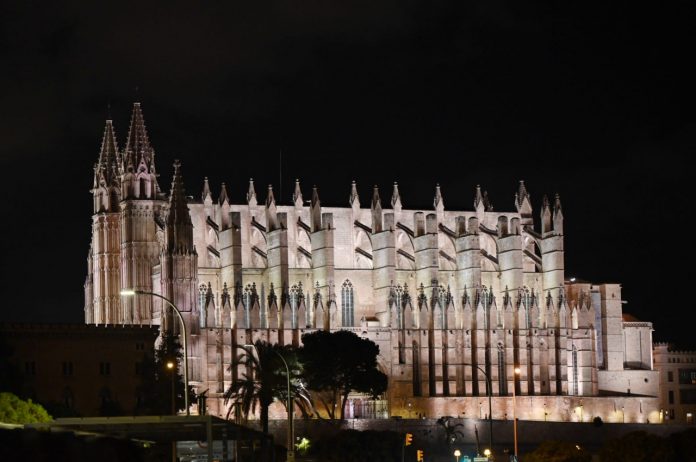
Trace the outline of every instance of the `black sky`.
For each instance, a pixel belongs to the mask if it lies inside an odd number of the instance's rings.
[[[316,183],[324,205],[346,206],[351,180],[357,180],[364,205],[374,183],[380,186],[385,206],[394,180],[399,182],[405,208],[431,208],[435,184],[441,184],[446,209],[470,209],[476,183],[488,191],[496,210],[512,210],[517,180],[526,180],[537,216],[543,194],[561,193],[566,221],[566,275],[598,282],[622,282],[626,311],[654,323],[656,339],[694,348],[691,323],[693,244],[688,220],[693,198],[688,160],[694,149],[694,15],[689,1],[641,6],[634,2],[374,1],[359,2],[293,1],[251,2],[37,2],[21,1],[0,3],[0,149],[5,195],[2,230],[2,300],[0,320],[81,321],[90,230],[92,166],[97,157],[109,104],[120,145],[125,142],[132,102],[141,101],[163,188],[168,191],[173,159],[181,159],[188,193],[197,196],[207,175],[216,195],[223,180],[235,202],[243,202],[249,176],[255,179],[260,197],[271,182],[281,203],[289,203],[293,179],[300,178],[306,195]],[[282,192],[279,184],[282,151]]]

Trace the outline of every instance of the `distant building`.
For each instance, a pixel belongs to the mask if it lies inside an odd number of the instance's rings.
[[[406,417],[447,415],[481,417],[486,416],[486,376],[492,381],[493,417],[586,422],[597,416],[612,422],[658,422],[658,373],[652,369],[650,323],[623,322],[621,285],[588,283],[565,278],[563,214],[560,197],[540,201],[540,228],[534,228],[532,201],[523,181],[517,187],[512,211],[495,211],[484,190],[475,186],[472,210],[448,211],[440,187],[435,187],[432,210],[405,209],[396,183],[384,202],[377,187],[363,208],[354,182],[348,191],[346,207],[322,206],[316,186],[307,201],[297,180],[291,205],[277,204],[270,185],[261,203],[251,180],[243,204],[233,204],[224,183],[215,199],[206,178],[196,199],[186,196],[181,166],[175,162],[171,191],[166,195],[160,187],[152,149],[139,103],[135,103],[125,147],[118,149],[112,120],[107,121],[99,157],[94,167],[92,233],[85,287],[85,322],[89,324],[160,324],[177,330],[169,309],[155,296],[120,297],[121,288],[157,293],[172,300],[184,314],[190,336],[189,369],[192,383],[200,390],[208,390],[210,412],[221,416],[227,412],[220,396],[238,371],[227,368],[237,346],[259,339],[298,346],[302,334],[316,329],[349,329],[380,345],[380,366],[390,379],[389,391],[377,405],[357,396],[350,399],[347,416],[398,415]]]
[[[677,350],[671,345],[667,343],[654,343],[654,355],[655,369],[659,371],[660,377],[660,413],[662,420],[666,423],[693,424],[696,416],[696,351],[683,351]]]
[[[72,324],[37,324],[1,323],[0,335],[9,345],[13,351],[10,361],[17,366],[24,380],[24,394],[39,402],[63,409],[81,416],[99,416],[103,411],[120,409],[127,414],[133,412],[138,401],[138,388],[141,383],[141,363],[145,354],[153,358],[155,341],[159,332],[159,328],[144,326],[103,326]]]

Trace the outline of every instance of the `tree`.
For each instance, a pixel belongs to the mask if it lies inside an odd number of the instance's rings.
[[[174,379],[175,408],[179,411],[185,409],[183,369],[178,367],[183,359],[183,349],[177,337],[166,333],[161,336],[153,357],[146,353],[140,365],[140,371],[142,378],[139,388],[139,398],[135,414],[146,415],[166,415],[171,414],[172,391],[172,379]],[[193,387],[189,386],[189,403],[195,403],[196,395]],[[168,363],[175,364],[174,369],[167,368]],[[176,373],[176,377],[171,376]]]
[[[635,462],[640,462],[673,460],[673,456],[674,450],[669,443],[669,441],[658,436],[644,431],[637,431],[626,434],[619,438],[607,441],[602,447],[600,451],[600,456],[601,460],[610,460],[618,462],[628,461]]]
[[[437,424],[442,427],[445,433],[444,437],[446,444],[450,445],[454,443],[459,437],[463,438],[465,434],[459,429],[464,427],[462,423],[453,423],[453,418],[449,416],[440,417],[437,421]]]
[[[287,362],[291,375],[291,392],[294,398],[294,402],[301,404],[301,409],[305,409],[309,397],[299,378],[300,369],[294,349],[290,346],[273,345],[263,341],[257,340],[253,346],[237,346],[241,353],[233,359],[229,369],[232,372],[237,370],[239,366],[243,366],[245,370],[240,377],[235,377],[230,386],[223,395],[225,404],[232,403],[227,418],[234,411],[240,412],[244,419],[248,419],[249,414],[255,413],[258,405],[260,413],[260,419],[263,432],[268,434],[268,409],[275,399],[279,399],[287,408],[287,381],[285,365],[279,355]]]
[[[534,451],[524,455],[525,462],[589,462],[591,459],[591,455],[581,447],[573,443],[569,442],[553,441],[543,441]]]
[[[321,331],[304,334],[302,338],[303,346],[300,350],[300,360],[304,369],[304,376],[309,390],[315,393],[330,418],[336,420],[336,412],[339,411],[339,418],[343,419],[345,415],[345,406],[348,396],[352,392],[365,393],[376,399],[387,390],[387,376],[377,368],[378,346],[370,340],[361,338],[352,332],[343,330],[332,332]]]
[[[30,399],[25,401],[21,399],[12,393],[2,392],[0,395],[0,422],[15,424],[20,424],[50,422],[52,418],[41,405],[32,402]]]

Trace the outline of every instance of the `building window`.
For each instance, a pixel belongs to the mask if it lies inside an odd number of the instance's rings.
[[[668,404],[674,404],[674,391],[670,390],[668,393]]]
[[[27,361],[29,362],[25,362],[25,374],[33,376],[36,375],[36,365],[34,361]]]
[[[100,375],[105,376],[109,376],[110,374],[110,363],[108,362],[100,362],[99,371]]]
[[[506,364],[505,361],[504,350],[502,346],[498,346],[498,365],[499,391],[499,396],[506,396],[508,393],[507,388]],[[514,373],[514,378],[516,381],[516,376]]]
[[[667,381],[669,382],[673,382],[673,371],[668,371],[667,374]]]
[[[579,395],[579,391],[578,368],[578,360],[577,347],[573,344],[572,351],[572,392],[571,394],[575,395]]]
[[[679,383],[682,384],[696,385],[696,369],[679,369],[678,374],[679,372]]]
[[[137,342],[136,345],[136,350],[139,351],[143,351],[145,348],[145,344],[142,342]]]
[[[342,308],[342,322],[343,327],[354,327],[354,305],[353,288],[352,284],[348,279],[343,283],[341,292]]]
[[[300,319],[299,312],[299,308],[303,300],[303,295],[304,297],[301,281],[297,285],[293,285],[290,289],[289,294],[289,302],[290,304],[292,317],[291,322],[293,328],[300,328],[304,329],[307,325],[306,314],[304,319]]]
[[[73,363],[69,361],[64,361],[62,364],[62,372],[64,376],[72,376],[73,374]]]
[[[135,365],[135,375],[139,375],[138,376],[142,374],[142,363],[140,362],[136,362]]]
[[[696,404],[696,389],[680,389],[679,392],[680,400],[680,404]]]

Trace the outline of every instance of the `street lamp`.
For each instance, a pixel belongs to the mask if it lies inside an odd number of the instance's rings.
[[[488,398],[489,410],[488,414],[489,426],[489,446],[492,451],[493,445],[493,434],[492,411],[492,388],[490,378],[486,372],[481,367],[477,365],[477,369],[482,372],[486,379],[486,389]]]
[[[186,412],[186,416],[190,415],[188,392],[189,394],[188,369],[187,363],[188,361],[187,337],[185,323],[182,315],[178,308],[168,298],[156,293],[146,291],[131,289],[125,289],[120,291],[121,296],[149,295],[157,297],[165,301],[173,310],[177,314],[180,324],[183,341],[184,357],[183,362],[184,384],[185,382],[184,396]]]
[[[173,361],[169,361],[166,363],[166,367],[171,373],[171,411],[173,415],[176,415],[176,408],[175,401],[176,403],[175,392],[175,372],[174,368],[175,366]]]
[[[513,425],[514,447],[514,454],[515,460],[517,460],[518,454],[517,429],[516,404],[516,391],[517,377],[520,375],[521,371],[519,367],[514,368],[513,393]]]
[[[175,378],[175,363],[172,361],[167,361],[166,367],[171,373],[171,411],[172,415],[176,415]],[[177,442],[172,440],[172,462],[177,462]]]
[[[284,357],[274,349],[270,348],[281,360],[286,368],[287,386],[287,410],[288,420],[287,443],[287,462],[295,462],[294,451],[294,431],[293,408],[290,383],[290,374],[289,367]],[[259,354],[256,344],[246,344],[245,347],[253,347],[256,352],[258,358]]]
[[[455,459],[456,457],[456,462],[459,462],[459,458],[461,455],[461,451],[459,449],[455,449],[454,453]]]

